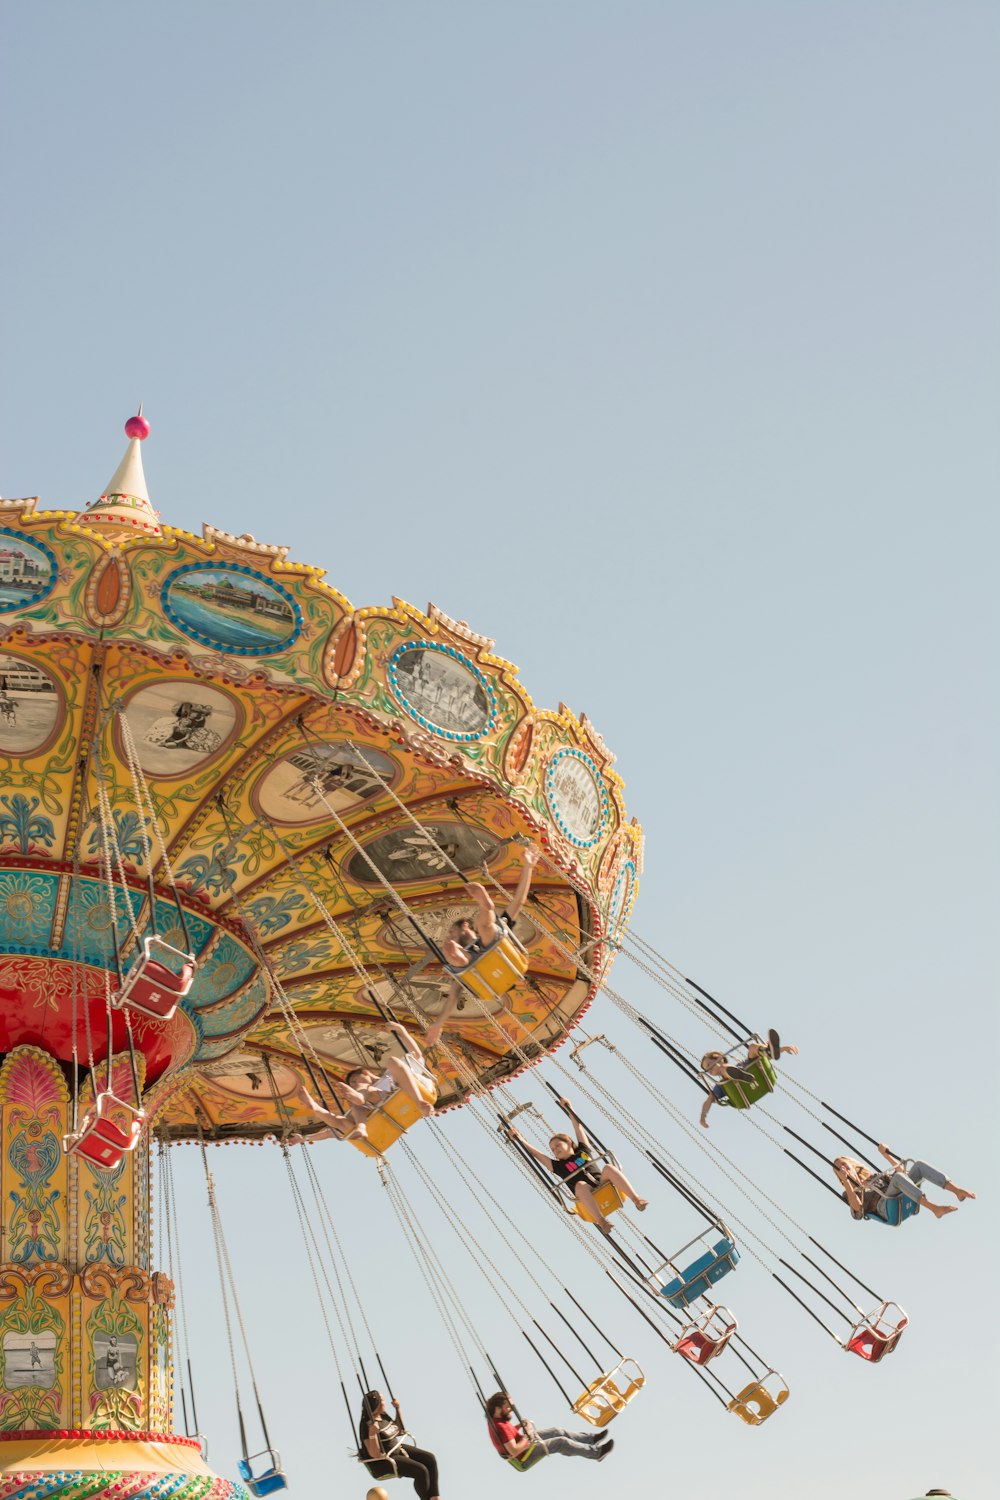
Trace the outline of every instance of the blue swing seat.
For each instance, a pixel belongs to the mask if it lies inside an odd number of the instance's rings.
[[[864,1214],[864,1219],[891,1225],[895,1227],[919,1212],[920,1206],[917,1201],[902,1194],[894,1197],[887,1197],[883,1200],[886,1212],[884,1218],[881,1214],[873,1213]]]
[[[288,1487],[288,1481],[281,1467],[280,1455],[274,1450],[268,1449],[247,1458],[237,1460],[237,1467],[241,1478],[253,1496],[264,1497]],[[255,1476],[252,1470],[252,1465],[256,1460],[263,1458],[269,1460],[269,1466]]]
[[[660,1288],[660,1294],[675,1308],[684,1309],[696,1298],[707,1293],[710,1286],[718,1281],[735,1267],[739,1259],[739,1252],[732,1238],[724,1237],[685,1268],[682,1274]]]

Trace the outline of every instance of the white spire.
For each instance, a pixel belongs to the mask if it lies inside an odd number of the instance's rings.
[[[113,528],[125,534],[139,530],[152,535],[161,535],[161,529],[148,495],[139,444],[149,435],[150,425],[143,416],[141,402],[138,414],[126,422],[125,431],[130,440],[122,460],[101,496],[84,514],[86,525],[97,524],[102,530]]]

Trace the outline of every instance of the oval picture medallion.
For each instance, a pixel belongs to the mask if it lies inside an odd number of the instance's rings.
[[[9,612],[37,603],[50,592],[56,581],[57,571],[54,554],[44,544],[27,542],[18,532],[0,527],[0,612]]]
[[[423,880],[447,878],[453,874],[453,865],[464,871],[475,869],[496,852],[499,844],[489,831],[474,829],[465,824],[430,822],[419,828],[408,822],[374,839],[350,859],[348,866],[349,878],[362,884],[379,884],[378,875],[372,865],[396,886]]]
[[[25,658],[0,651],[0,752],[26,757],[50,743],[62,719],[62,694],[50,674]]]
[[[128,700],[124,710],[136,747],[138,758],[144,771],[159,778],[186,774],[225,747],[237,730],[237,703],[222,691],[201,682],[185,680],[170,680],[141,688]]]
[[[561,832],[572,843],[580,848],[592,847],[599,840],[607,818],[607,795],[598,778],[596,766],[589,756],[575,748],[564,748],[556,753],[549,763],[545,780],[546,796],[554,818]]]
[[[376,795],[397,779],[397,768],[387,756],[371,748],[324,742],[310,742],[284,757],[266,772],[254,788],[252,799],[258,811],[274,821],[289,824],[314,822],[331,817],[323,798],[339,813]]]
[[[163,608],[173,624],[197,641],[229,654],[263,656],[284,650],[294,642],[301,630],[301,611],[283,588],[243,565],[218,566],[197,564],[175,570],[164,583],[162,594]]]
[[[423,727],[446,738],[458,741],[472,741],[480,738],[491,728],[496,716],[496,699],[492,687],[474,663],[455,648],[434,641],[399,646],[390,659],[388,673],[389,686],[408,714]]]

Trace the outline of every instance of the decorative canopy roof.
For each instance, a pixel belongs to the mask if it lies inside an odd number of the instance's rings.
[[[293,1094],[308,1051],[336,1081],[363,1058],[378,1063],[392,1047],[376,1002],[387,1000],[419,1040],[441,1011],[450,980],[417,929],[436,939],[470,906],[463,878],[483,879],[500,905],[519,880],[522,841],[544,852],[516,931],[528,951],[528,974],[500,1003],[464,1005],[429,1054],[444,1104],[463,1102],[471,1077],[488,1085],[560,1043],[593,994],[593,982],[629,915],[641,864],[641,832],[627,817],[611,754],[583,715],[537,708],[493,643],[431,605],[425,613],[404,602],[356,609],[311,565],[288,562],[285,549],[205,526],[202,536],[124,517],[150,511],[135,429],[124,461],[98,507],[79,513],[37,510],[35,501],[0,500],[0,979],[4,991],[0,1051],[30,1041],[68,1062],[88,1011],[97,1057],[107,1050],[103,997],[116,929],[125,964],[151,925],[198,960],[194,986],[170,1022],[138,1021],[149,1106],[169,1133],[258,1138],[300,1111]],[[100,867],[103,825],[114,837],[129,894],[113,903]],[[129,769],[131,741],[164,845],[153,842],[151,906],[144,832],[152,830]],[[125,1040],[116,1020],[111,1050]]]

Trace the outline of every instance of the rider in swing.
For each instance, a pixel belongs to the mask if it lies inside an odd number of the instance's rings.
[[[513,932],[513,925],[527,898],[533,873],[540,857],[537,849],[526,847],[523,854],[522,870],[513,897],[499,915],[491,897],[483,885],[477,882],[469,882],[466,887],[467,893],[477,905],[474,917],[461,918],[452,923],[440,950],[450,968],[463,968],[472,963],[507,932]],[[425,1035],[426,1044],[433,1047],[439,1041],[445,1025],[459,1007],[465,992],[458,979],[453,979],[441,1014]]]

